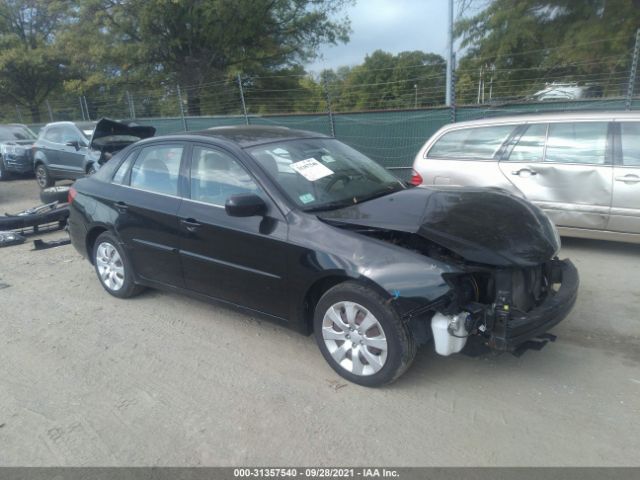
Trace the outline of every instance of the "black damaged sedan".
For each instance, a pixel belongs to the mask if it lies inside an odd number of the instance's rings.
[[[228,127],[140,141],[118,153],[97,174],[77,181],[71,191],[69,230],[74,247],[91,261],[105,290],[116,297],[130,297],[149,287],[180,291],[204,299],[220,301],[254,311],[305,334],[314,334],[322,354],[334,370],[352,382],[373,387],[393,381],[411,365],[418,345],[432,342],[438,354],[448,355],[460,352],[470,338],[497,351],[515,351],[538,338],[568,315],[577,297],[578,273],[570,261],[557,259],[560,242],[554,226],[541,210],[525,201],[498,190],[466,188],[408,188],[371,159],[334,139],[319,134],[276,127]]]

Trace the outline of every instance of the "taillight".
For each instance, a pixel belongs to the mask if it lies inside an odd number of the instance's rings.
[[[412,175],[410,181],[411,184],[417,186],[421,185],[423,183],[423,179],[419,173],[414,170],[412,170]]]
[[[68,203],[72,203],[77,194],[77,190],[72,186],[69,188],[68,195]]]

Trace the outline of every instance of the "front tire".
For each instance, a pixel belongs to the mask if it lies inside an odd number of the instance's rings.
[[[377,387],[393,382],[409,367],[415,357],[416,347],[413,337],[396,312],[381,295],[372,289],[355,282],[349,281],[333,287],[324,294],[316,306],[314,317],[314,334],[319,347],[325,359],[336,372],[349,381],[368,387]]]
[[[55,181],[44,164],[40,163],[35,167],[35,172],[36,180],[41,189],[47,188],[53,186],[55,183]]]
[[[119,298],[128,298],[136,295],[144,289],[140,286],[135,284],[134,279],[134,274],[132,266],[128,259],[124,250],[120,245],[115,236],[108,232],[104,232],[98,236],[95,242],[93,250],[93,261],[95,269],[101,284],[108,293]]]

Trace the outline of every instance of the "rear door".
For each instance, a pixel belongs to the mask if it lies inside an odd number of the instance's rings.
[[[190,199],[185,199],[179,209],[182,236],[180,252],[186,287],[197,292],[283,318],[288,315],[288,291],[285,285],[287,258],[287,224],[280,211],[248,172],[236,156],[225,150],[208,145],[194,145],[191,157],[190,178]],[[226,213],[224,205],[229,195],[254,192],[267,202],[267,214],[263,217],[232,217]]]
[[[180,234],[177,217],[178,210],[181,202],[180,173],[182,158],[185,151],[185,145],[182,141],[149,145],[140,149],[130,170],[122,173],[119,168],[114,177],[114,184],[122,180],[124,187],[120,189],[119,198],[115,200],[114,208],[119,212],[116,230],[129,253],[136,274],[146,279],[174,286],[182,286],[183,282],[178,253]]]
[[[599,230],[607,228],[612,196],[612,133],[608,122],[560,122],[545,124],[531,124],[523,128],[521,135],[515,139],[505,152],[500,168],[504,176],[530,201],[542,208],[558,226]]]
[[[54,126],[47,127],[45,131],[41,134],[37,142],[38,148],[43,154],[48,168],[52,171],[58,170],[58,154],[61,147],[61,140],[62,128],[61,126],[53,125]]]
[[[488,126],[467,127],[446,132],[438,138],[425,154],[425,158],[421,158],[414,163],[414,169],[422,176],[424,185],[452,185],[511,188],[511,184],[503,178],[498,167],[498,156],[504,145],[516,129],[516,125],[496,125]]]
[[[610,220],[607,229],[614,231],[639,234],[640,230],[640,122],[622,122],[614,124],[619,140],[616,144],[616,161],[614,167],[613,197]]]

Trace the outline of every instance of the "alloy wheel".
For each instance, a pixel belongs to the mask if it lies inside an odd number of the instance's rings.
[[[99,275],[102,282],[107,288],[113,291],[117,291],[121,289],[124,283],[125,275],[124,265],[121,257],[116,248],[111,244],[107,242],[102,242],[98,247],[96,251],[96,257],[95,259]]]
[[[43,167],[42,166],[38,166],[35,171],[36,179],[38,184],[41,188],[45,188],[47,185],[47,174]]]
[[[358,303],[345,301],[333,304],[325,313],[322,324],[322,336],[329,353],[340,366],[352,374],[362,376],[373,375],[382,369],[387,359],[388,345],[384,331],[380,323],[372,313]]]

